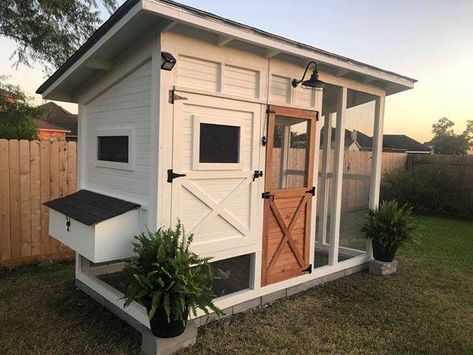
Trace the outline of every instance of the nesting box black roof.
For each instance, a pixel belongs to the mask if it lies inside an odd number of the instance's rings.
[[[117,216],[136,208],[140,207],[140,205],[112,197],[86,190],[80,190],[80,191],[64,197],[49,201],[44,203],[44,205],[54,210],[63,214],[68,217],[86,225],[93,225],[103,221]]]

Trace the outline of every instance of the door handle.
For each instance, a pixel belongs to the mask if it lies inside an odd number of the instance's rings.
[[[172,183],[175,178],[183,177],[187,175],[185,174],[180,174],[173,172],[173,169],[168,169],[167,172],[167,181],[168,183]]]

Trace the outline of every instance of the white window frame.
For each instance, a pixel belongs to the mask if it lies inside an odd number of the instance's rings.
[[[192,165],[192,170],[242,170],[243,168],[242,164],[243,150],[242,142],[244,142],[244,132],[242,120],[225,118],[209,117],[194,115],[193,118],[193,142]],[[200,163],[200,127],[201,123],[205,123],[209,124],[231,126],[240,128],[239,147],[239,163]]]
[[[101,128],[96,130],[95,139],[96,149],[95,162],[95,166],[97,167],[113,169],[130,171],[134,171],[135,167],[134,147],[135,145],[135,132],[134,128],[128,127],[120,127],[118,128]],[[99,137],[103,137],[104,136],[128,136],[128,163],[99,160],[98,158],[98,153],[99,146],[98,141]]]

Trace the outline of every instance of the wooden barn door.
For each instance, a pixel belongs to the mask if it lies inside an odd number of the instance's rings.
[[[310,229],[312,214],[312,199],[315,193],[313,185],[313,173],[317,112],[276,106],[270,106],[268,112],[268,133],[267,141],[265,179],[263,235],[262,285],[268,285],[304,274],[310,270],[309,261]]]

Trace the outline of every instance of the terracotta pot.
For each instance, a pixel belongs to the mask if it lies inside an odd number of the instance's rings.
[[[375,259],[380,261],[387,262],[392,262],[394,259],[397,249],[397,247],[390,249],[385,249],[379,242],[372,240],[373,256]]]

